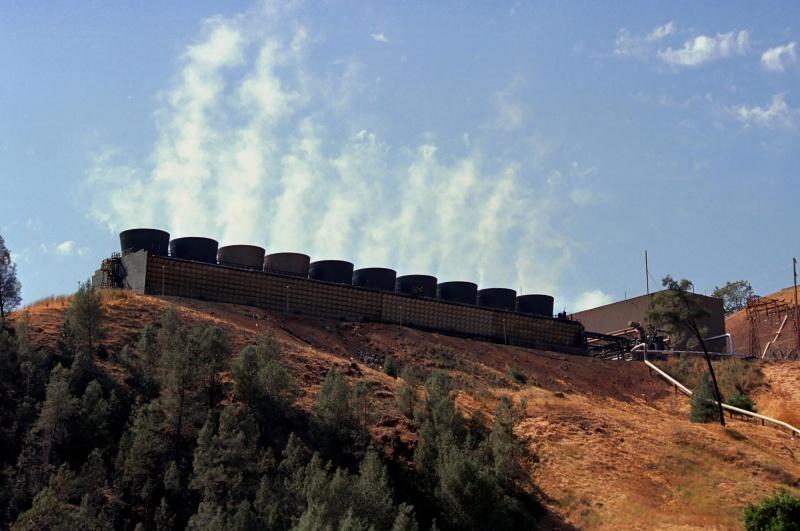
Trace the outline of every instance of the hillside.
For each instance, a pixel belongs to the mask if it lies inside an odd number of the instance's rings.
[[[371,438],[391,458],[409,467],[418,438],[411,422],[399,413],[394,397],[400,383],[364,361],[390,356],[400,367],[411,363],[424,377],[437,369],[448,371],[457,389],[456,404],[467,415],[491,418],[502,395],[526,402],[518,431],[538,458],[526,466],[550,515],[545,527],[604,529],[648,529],[741,528],[743,508],[779,488],[800,490],[800,445],[783,431],[733,419],[728,428],[690,423],[687,419],[688,401],[650,374],[643,364],[606,361],[479,342],[385,324],[347,323],[269,313],[249,307],[173,298],[167,300],[118,292],[103,295],[109,333],[104,343],[109,357],[95,360],[99,368],[125,386],[129,375],[117,359],[124,346],[134,344],[145,324],[158,320],[171,303],[186,324],[212,323],[224,330],[235,354],[266,331],[274,333],[282,348],[284,361],[301,390],[294,398],[297,408],[310,413],[324,377],[331,365],[339,365],[351,383],[364,380],[370,384],[368,427]],[[754,396],[761,411],[797,423],[800,400],[800,363],[761,363],[765,382]],[[55,349],[67,301],[58,299],[37,304],[28,309],[35,343]],[[526,375],[524,385],[509,375],[512,368]],[[221,380],[230,382],[227,372]]]
[[[741,310],[725,318],[726,331],[733,336],[737,352],[750,352],[750,323],[747,319],[746,310]],[[769,353],[770,357],[783,358],[790,354],[795,354],[797,350],[797,337],[791,314],[778,339],[770,348]],[[762,315],[758,325],[758,341],[761,351],[766,347],[767,343],[773,340],[781,325],[782,316],[774,315],[767,317]],[[794,287],[789,287],[765,296],[768,298],[784,302],[794,307]],[[760,357],[762,352],[753,353]]]

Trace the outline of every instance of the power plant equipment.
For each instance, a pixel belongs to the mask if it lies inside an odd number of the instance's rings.
[[[123,231],[119,234],[121,253],[124,254],[141,250],[144,250],[151,254],[161,256],[167,256],[169,247],[170,234],[162,230],[147,228],[136,228]]]
[[[551,317],[553,316],[554,300],[552,296],[541,294],[529,294],[516,297],[516,311],[521,313]]]
[[[262,270],[264,260],[265,249],[261,247],[252,245],[227,245],[219,248],[217,255],[217,261],[220,265],[250,269]]]
[[[396,277],[395,292],[423,297],[434,298],[436,294],[437,278],[429,275],[413,274]]]
[[[467,304],[475,304],[477,297],[477,284],[465,281],[450,281],[437,284],[436,295],[438,299]]]
[[[320,260],[311,263],[309,267],[309,278],[328,282],[344,284],[351,284],[353,275],[353,263],[340,260]]]
[[[169,244],[169,251],[171,257],[187,260],[216,264],[218,246],[218,242],[214,239],[202,237],[184,237],[171,240]]]
[[[477,291],[477,304],[480,306],[514,311],[516,300],[516,290],[505,288],[485,288]]]
[[[396,273],[393,269],[374,267],[372,268],[361,268],[353,272],[352,279],[352,284],[356,286],[385,291],[394,291],[395,287]]]
[[[304,254],[289,252],[270,253],[264,258],[263,271],[302,277],[307,277],[309,272],[310,257]]]

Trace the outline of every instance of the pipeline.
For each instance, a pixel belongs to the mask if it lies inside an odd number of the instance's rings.
[[[723,403],[722,408],[727,411],[736,413],[758,419],[765,423],[769,423],[789,430],[793,438],[795,435],[800,436],[800,429],[797,428],[785,422]],[[693,392],[654,364],[646,359],[647,351],[645,347],[644,353],[645,357],[644,362],[647,366],[682,392],[688,396],[692,396]],[[642,343],[631,349],[631,353],[638,348],[646,345]],[[709,400],[716,404],[716,400]]]

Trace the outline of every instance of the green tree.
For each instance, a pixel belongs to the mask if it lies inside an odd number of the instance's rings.
[[[524,403],[517,408],[511,398],[503,396],[496,410],[491,432],[488,439],[488,443],[491,451],[495,474],[502,481],[510,481],[518,477],[520,471],[517,460],[521,453],[521,443],[514,433],[514,428],[520,416],[520,411],[524,409]]]
[[[105,337],[105,330],[103,326],[104,313],[100,293],[94,290],[88,281],[81,284],[78,290],[73,296],[65,315],[65,326],[73,343],[73,354],[82,349],[86,349],[90,352],[94,351],[96,342]]]
[[[220,415],[219,426],[215,429],[215,423],[212,417],[207,420],[202,429],[198,438],[198,445],[195,451],[193,465],[194,475],[190,484],[191,488],[200,492],[204,502],[215,504],[226,510],[231,510],[244,499],[252,499],[259,486],[261,473],[263,469],[262,456],[257,444],[259,436],[255,420],[245,406],[234,404],[225,408]]]
[[[53,368],[46,392],[46,397],[36,421],[24,443],[24,451],[18,461],[18,481],[23,481],[22,492],[35,493],[46,484],[55,457],[61,453],[68,446],[71,435],[70,429],[77,406],[77,401],[69,392],[67,370],[60,366]]]
[[[353,486],[353,501],[356,514],[363,518],[377,529],[386,529],[390,528],[395,517],[395,510],[391,485],[386,468],[377,452],[371,448],[366,454],[360,466],[358,475]]]
[[[745,511],[745,528],[749,531],[800,531],[800,497],[791,495],[784,489],[765,498],[757,505],[749,504]]]
[[[723,306],[726,317],[745,308],[747,304],[747,299],[755,294],[749,282],[745,280],[740,280],[732,282],[726,282],[724,286],[720,287],[715,287],[711,295],[713,297],[719,298],[723,300]]]
[[[688,332],[697,340],[704,353],[716,400],[720,424],[725,425],[721,396],[711,360],[698,322],[709,315],[708,310],[701,306],[691,295],[693,285],[689,280],[683,279],[677,282],[669,275],[663,278],[662,283],[666,290],[655,294],[647,313],[647,320],[655,326],[666,326],[674,330]]]
[[[396,378],[398,374],[397,368],[393,360],[389,355],[385,359],[383,367],[383,372],[392,378]]]
[[[277,418],[279,413],[285,406],[291,394],[291,379],[289,373],[274,350],[261,344],[255,346],[251,345],[244,348],[239,354],[233,363],[232,370],[234,381],[234,391],[238,398],[249,404],[264,425],[270,421]]]
[[[717,415],[717,406],[715,402],[715,395],[713,386],[708,376],[709,375],[705,375],[698,386],[694,390],[692,396],[690,414],[690,420],[693,422],[699,422],[703,423],[713,421]]]
[[[157,370],[160,364],[160,357],[161,355],[159,341],[158,330],[153,323],[148,323],[142,330],[136,345],[136,351],[138,355],[133,362],[133,368],[136,374],[141,380],[146,394],[149,398],[153,398],[157,396],[160,390],[159,381]]]
[[[328,371],[319,391],[315,412],[318,419],[321,424],[332,431],[338,433],[351,428],[355,425],[355,418],[351,402],[351,390],[345,378],[334,366]]]
[[[205,420],[208,411],[207,404],[203,399],[202,384],[203,369],[197,357],[189,346],[186,331],[178,315],[176,308],[172,306],[162,315],[161,328],[157,337],[161,353],[159,371],[161,394],[159,401],[163,405],[169,431],[173,439],[173,452],[177,454],[182,438],[192,438]]]
[[[16,274],[16,265],[11,259],[11,252],[6,248],[4,238],[0,234],[0,326],[5,320],[6,316],[20,304],[21,300],[21,286]]]
[[[439,480],[437,476],[437,461],[452,447],[460,445],[464,440],[464,417],[456,410],[454,396],[449,377],[441,371],[434,371],[425,383],[425,400],[422,408],[417,410],[415,422],[418,426],[419,438],[418,444],[414,454],[414,462],[418,473],[422,475],[429,488],[433,488]]]
[[[230,354],[230,350],[227,338],[221,328],[214,326],[198,326],[192,333],[189,339],[191,354],[195,359],[202,372],[202,381],[208,400],[208,408],[211,409],[217,404],[219,391],[218,373],[225,367],[225,362]]]
[[[401,413],[408,418],[413,419],[417,403],[417,389],[418,381],[416,376],[410,366],[406,365],[401,372],[400,377],[402,382],[396,393],[396,402]]]
[[[133,416],[133,422],[126,435],[120,443],[120,467],[122,478],[122,482],[126,490],[138,499],[143,501],[147,509],[155,500],[154,495],[158,488],[164,469],[169,446],[162,427],[166,422],[161,404],[156,400],[140,407]]]

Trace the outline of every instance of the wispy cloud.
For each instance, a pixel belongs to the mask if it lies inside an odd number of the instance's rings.
[[[675,23],[671,21],[663,25],[655,28],[645,37],[645,41],[652,42],[657,41],[662,39],[673,34],[676,30]]]
[[[551,187],[524,160],[482,156],[478,134],[459,150],[444,152],[435,135],[402,145],[391,145],[364,126],[339,103],[364,85],[350,82],[333,95],[323,73],[306,60],[317,37],[278,7],[265,21],[249,17],[215,18],[207,22],[202,37],[184,53],[175,83],[162,95],[157,114],[157,139],[150,156],[140,162],[122,163],[121,154],[111,149],[98,154],[86,178],[91,185],[92,217],[113,230],[145,225],[163,227],[175,236],[204,235],[220,238],[221,243],[259,243],[271,252],[289,250],[308,252],[315,258],[347,258],[362,266],[389,265],[404,273],[432,273],[444,279],[472,279],[482,284],[555,292],[562,271],[571,264],[573,243],[549,221],[569,197],[569,186]],[[127,183],[124,189],[103,185],[106,181]],[[512,112],[504,117],[511,126],[518,118]]]
[[[70,256],[84,256],[88,251],[88,247],[79,247],[74,240],[67,240],[60,243],[49,245],[44,243],[40,244],[40,250],[45,253],[52,254],[65,257]]]
[[[677,30],[675,23],[671,21],[654,28],[644,36],[634,34],[624,28],[619,30],[615,41],[614,54],[620,56],[645,58],[653,51],[653,47],[652,43],[659,41],[673,34]]]
[[[501,129],[512,130],[519,128],[523,123],[528,113],[528,107],[519,99],[518,94],[522,84],[519,78],[516,78],[503,89],[499,91],[495,94],[493,103],[495,115],[493,121],[495,126]]]
[[[383,43],[387,43],[390,41],[389,40],[383,32],[379,32],[381,33],[374,33],[370,34],[371,39],[377,42]]]
[[[764,68],[771,71],[783,72],[787,66],[797,64],[796,43],[794,41],[784,45],[771,48],[764,52],[761,57],[761,63]]]
[[[765,107],[758,106],[748,107],[743,105],[729,109],[729,112],[746,125],[754,125],[771,128],[776,127],[793,127],[795,118],[798,111],[790,107],[785,100],[785,94],[774,94],[769,105]]]
[[[669,47],[658,52],[659,57],[668,64],[675,67],[688,66],[698,66],[712,61],[737,55],[743,55],[748,51],[750,44],[750,31],[742,30],[737,32],[731,32],[715,36],[699,35],[685,42],[682,48],[676,49]]]

